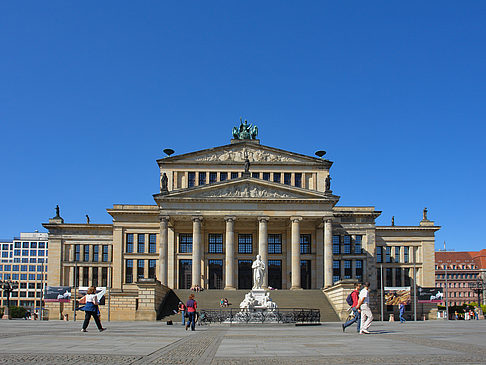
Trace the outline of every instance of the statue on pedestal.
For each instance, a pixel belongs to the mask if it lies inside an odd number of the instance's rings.
[[[326,191],[330,191],[331,189],[331,179],[330,175],[328,175],[325,180],[325,189]]]
[[[427,218],[427,214],[428,210],[429,209],[425,208],[423,210],[423,219],[424,221],[428,220]]]
[[[261,260],[261,256],[257,255],[255,260],[252,265],[254,282],[253,289],[261,289],[263,284],[263,280],[265,273],[265,265],[263,261]]]

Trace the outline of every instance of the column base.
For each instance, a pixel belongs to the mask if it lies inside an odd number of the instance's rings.
[[[298,286],[300,287],[291,287],[290,290],[303,290],[302,287]]]
[[[236,290],[236,288],[232,286],[228,286],[224,287],[224,290]]]

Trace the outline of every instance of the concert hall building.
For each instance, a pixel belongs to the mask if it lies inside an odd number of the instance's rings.
[[[345,281],[370,281],[372,290],[380,289],[381,267],[385,286],[410,286],[414,269],[418,286],[435,287],[434,262],[435,232],[440,228],[427,218],[426,210],[418,226],[376,226],[375,221],[381,212],[370,206],[342,206],[338,204],[340,197],[331,190],[330,171],[333,162],[321,157],[313,157],[260,144],[254,133],[239,133],[236,127],[229,144],[179,155],[172,155],[156,160],[161,174],[153,205],[114,204],[108,212],[112,217],[112,224],[65,223],[59,214],[43,226],[49,230],[49,261],[48,286],[82,286],[93,285],[111,287],[111,319],[152,319],[165,288],[182,289],[198,285],[205,289],[250,289],[252,285],[251,263],[259,253],[268,268],[263,286],[283,290],[323,290],[333,305]],[[49,303],[52,313],[67,312],[73,309],[61,303]],[[242,124],[238,130],[245,132],[246,124]]]

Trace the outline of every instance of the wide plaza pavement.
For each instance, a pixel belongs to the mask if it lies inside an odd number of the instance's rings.
[[[165,322],[104,322],[107,331],[101,333],[96,330],[95,323],[91,323],[87,333],[79,332],[83,322],[4,320],[0,322],[0,364],[208,364],[222,365],[231,364],[369,364],[373,363],[394,364],[438,364],[451,363],[486,364],[486,321],[435,321],[398,323],[376,322],[372,324],[370,335],[357,335],[353,326],[343,333],[340,323],[324,323],[320,326],[295,327],[286,325],[246,326],[199,326],[195,332],[187,331],[179,323],[169,327]]]

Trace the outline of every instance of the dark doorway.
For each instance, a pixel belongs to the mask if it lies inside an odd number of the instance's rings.
[[[192,280],[192,260],[188,259],[183,259],[185,260],[179,260],[179,289],[189,289],[191,288]]]
[[[223,289],[223,261],[221,260],[209,260],[209,289]]]
[[[301,260],[301,285],[302,289],[311,289],[311,261],[309,260]]]
[[[278,289],[282,289],[282,261],[280,260],[268,260],[268,285],[273,288]]]
[[[251,289],[253,285],[252,268],[252,261],[250,260],[239,260],[238,263],[238,289]]]

